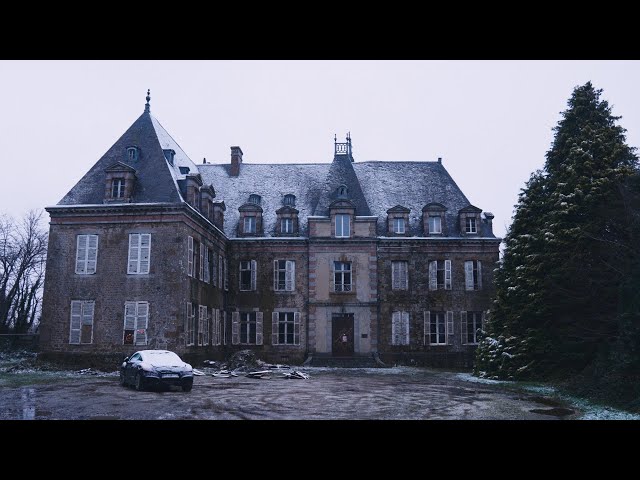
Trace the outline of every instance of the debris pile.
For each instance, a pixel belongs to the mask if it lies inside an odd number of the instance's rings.
[[[228,378],[237,377],[241,374],[248,378],[261,379],[271,379],[274,373],[282,373],[282,377],[288,379],[308,379],[309,375],[293,368],[287,365],[277,364],[270,364],[258,359],[253,351],[249,350],[242,350],[234,353],[226,362],[220,362],[212,360],[204,360],[204,364],[203,373],[210,375],[217,378]]]

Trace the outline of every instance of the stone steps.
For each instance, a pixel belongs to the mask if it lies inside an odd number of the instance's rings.
[[[328,355],[323,355],[313,354],[304,363],[305,366],[318,367],[349,368],[383,368],[387,366],[378,360],[372,355],[341,357],[336,357]]]

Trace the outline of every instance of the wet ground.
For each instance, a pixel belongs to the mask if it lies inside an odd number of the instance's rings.
[[[4,374],[0,376],[0,420],[15,419],[307,419],[411,419],[418,420],[437,419],[544,420],[577,418],[580,412],[554,399],[508,388],[503,385],[474,382],[457,373],[406,367],[396,367],[387,369],[344,369],[304,368],[311,376],[308,380],[286,379],[276,372],[268,379],[233,378],[195,377],[193,391],[186,393],[180,390],[140,392],[120,386],[116,375],[95,376],[64,373]]]

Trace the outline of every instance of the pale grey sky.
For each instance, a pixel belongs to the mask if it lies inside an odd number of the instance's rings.
[[[629,145],[640,145],[640,61],[0,61],[0,144],[1,164],[0,212],[18,217],[28,210],[56,204],[123,133],[143,111],[147,87],[151,89],[151,111],[194,162],[228,163],[231,145],[241,145],[246,163],[292,163],[331,162],[334,132],[341,139],[351,131],[355,160],[436,160],[438,156],[473,205],[495,214],[494,232],[501,237],[506,233],[519,192],[532,171],[541,167],[553,137],[552,130],[574,87],[591,80],[613,107],[613,113],[622,116],[620,123],[627,131]]]

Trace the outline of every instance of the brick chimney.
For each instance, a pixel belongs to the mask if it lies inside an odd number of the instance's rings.
[[[230,176],[238,176],[240,172],[240,166],[242,162],[242,158],[243,152],[239,146],[231,146],[231,163]]]
[[[490,232],[493,233],[492,224],[494,217],[493,213],[489,212],[484,212],[483,214],[485,222],[488,224]]]

